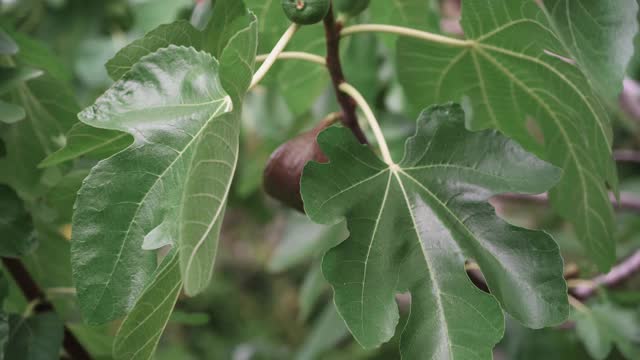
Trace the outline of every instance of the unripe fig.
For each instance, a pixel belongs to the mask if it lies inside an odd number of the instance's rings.
[[[303,170],[306,164],[310,161],[314,161],[322,163],[326,163],[328,159],[322,152],[317,142],[317,137],[320,132],[332,125],[336,121],[336,117],[330,118],[324,120],[311,130],[303,133],[286,142],[274,151],[267,163],[263,176],[264,189],[266,193],[288,206],[298,210],[304,212],[303,202],[301,197],[300,188],[300,182]]]
[[[357,15],[366,9],[370,5],[370,0],[334,0],[335,8],[340,12],[348,15],[353,16]]]
[[[322,20],[327,14],[331,5],[331,0],[282,0],[282,7],[287,17],[293,22],[302,25],[308,25],[316,23]]]

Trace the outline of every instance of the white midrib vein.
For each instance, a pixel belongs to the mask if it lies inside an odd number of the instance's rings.
[[[452,344],[450,340],[450,334],[448,325],[441,298],[441,290],[434,276],[430,262],[427,254],[422,243],[415,217],[411,207],[411,203],[402,180],[399,175],[399,171],[408,176],[399,167],[391,171],[396,178],[396,179],[401,189],[409,213],[414,227],[417,238],[421,241],[420,248],[423,254],[427,268],[427,272],[433,287],[436,293],[435,297],[444,330],[447,336],[447,343],[449,351],[449,357],[453,356]]]
[[[364,261],[363,276],[361,292],[360,307],[360,316],[361,332],[363,335],[365,331],[364,326],[364,298],[367,278],[367,274],[369,259],[375,240],[386,202],[388,197],[393,171],[389,170],[389,175],[386,187],[375,224],[374,228],[371,235],[371,240],[369,244],[366,256]]]
[[[196,141],[207,126],[206,125],[216,117],[219,115],[219,111],[226,105],[228,110],[232,103],[229,96],[227,96],[222,99],[211,101],[211,105],[217,102],[221,102],[220,106],[216,109],[202,127],[176,156],[176,157],[156,179],[142,198],[132,217],[125,234],[120,248],[118,254],[106,283],[103,285],[101,294],[95,304],[93,311],[97,308],[102,301],[106,290],[110,284],[121,257],[131,229],[133,224],[143,204],[151,191],[164,176],[182,156],[187,149]]]
[[[230,178],[227,182],[223,197],[217,210],[209,225],[203,234],[194,247],[190,255],[185,268],[185,278],[188,279],[188,275],[193,261],[198,250],[203,244],[218,220],[218,219],[224,208],[229,192],[232,181]],[[237,167],[238,157],[236,155],[230,173],[232,177]],[[236,142],[235,154],[237,155],[239,150],[239,142]]]

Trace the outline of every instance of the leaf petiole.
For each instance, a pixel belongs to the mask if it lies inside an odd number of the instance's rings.
[[[352,97],[357,104],[362,110],[368,123],[372,130],[380,148],[381,154],[385,163],[392,167],[396,166],[391,157],[389,149],[379,124],[372,110],[360,92],[351,85],[345,82],[339,85],[339,89],[346,94]]]
[[[248,89],[251,89],[257,85],[266,75],[277,59],[278,57],[283,51],[299,28],[299,24],[292,23],[279,40],[274,47],[270,53],[266,58],[263,63],[253,76],[251,84]]]
[[[295,51],[287,52],[286,51],[279,54],[278,53],[277,60],[301,60],[313,63],[324,66],[326,66],[326,61],[324,57],[315,54]],[[270,54],[257,55],[256,60],[258,62],[265,62]]]
[[[470,47],[476,42],[472,40],[462,40],[441,35],[415,29],[398,26],[379,24],[359,24],[346,27],[340,32],[340,36],[344,37],[359,33],[376,32],[387,33],[414,38],[431,42],[439,43],[445,45],[460,47]]]

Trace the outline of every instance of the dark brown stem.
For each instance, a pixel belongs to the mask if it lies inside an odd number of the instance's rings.
[[[339,86],[346,81],[342,68],[340,57],[340,33],[342,25],[336,22],[332,7],[331,7],[328,14],[324,19],[324,23],[327,51],[326,60],[328,69],[336,95],[337,100],[342,110],[342,118],[343,124],[351,130],[361,143],[366,144],[367,140],[363,132],[358,123],[356,111],[356,103],[352,98],[340,90]]]
[[[613,195],[610,195],[610,200],[614,208],[619,211],[624,211],[640,213],[640,198],[634,195],[627,193],[621,193],[620,197],[620,201],[617,201]],[[548,194],[535,195],[513,194],[501,194],[493,199],[498,201],[521,202],[527,202],[535,204],[546,205],[549,201]]]
[[[7,258],[3,257],[2,262],[15,281],[29,303],[35,303],[34,312],[41,313],[54,311],[53,304],[47,299],[45,294],[33,279],[27,270],[19,259]],[[67,326],[64,326],[64,331],[63,346],[68,356],[74,360],[90,360],[91,356],[74,335]]]

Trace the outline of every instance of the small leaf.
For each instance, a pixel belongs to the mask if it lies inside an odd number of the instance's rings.
[[[0,55],[15,55],[19,50],[18,46],[14,40],[12,39],[10,35],[0,28]]]
[[[27,67],[10,68],[4,67],[0,67],[0,95],[4,94],[16,86],[22,83],[40,76],[43,75],[43,71]]]
[[[8,257],[20,257],[26,255],[35,247],[36,239],[30,214],[26,210],[22,201],[12,189],[6,186],[0,185],[0,233],[2,236],[0,239],[0,255]]]
[[[590,355],[595,359],[606,359],[615,344],[621,353],[629,360],[640,358],[640,329],[637,324],[639,317],[636,311],[618,308],[611,304],[598,304],[590,307],[585,311],[575,313],[576,323],[576,333],[583,343]]]
[[[332,303],[328,303],[314,324],[309,335],[307,337],[301,347],[293,358],[296,360],[307,360],[320,359],[322,354],[338,345],[343,340],[348,336],[348,330],[345,326],[340,316],[336,311]]]
[[[80,122],[74,125],[66,135],[66,142],[65,146],[43,160],[38,167],[48,167],[53,166],[85,156],[97,159],[102,159],[113,155],[128,147],[132,141],[132,135],[119,131],[101,129],[89,126]]]
[[[463,43],[431,43],[405,38],[399,40],[397,48],[399,78],[411,103],[418,108],[446,101],[459,101],[469,108],[467,115],[470,127],[475,130],[495,128],[519,142],[523,147],[564,170],[563,179],[550,194],[555,209],[573,224],[578,236],[589,255],[603,271],[609,269],[615,259],[613,210],[609,200],[607,184],[616,191],[618,179],[611,153],[612,133],[609,117],[596,92],[580,69],[559,57],[570,58],[544,12],[535,1],[489,0],[464,0],[461,23],[468,41]]]
[[[629,62],[634,52],[633,41],[638,31],[637,15],[638,11],[638,5],[636,0],[603,1],[599,0],[544,0],[544,4],[551,18],[558,34],[579,65],[592,80],[595,88],[608,99],[617,99],[621,91],[624,76]]]
[[[5,102],[0,100],[0,122],[10,125],[24,119],[26,116],[26,112],[21,106],[10,103]]]
[[[46,74],[38,78],[19,85],[10,92],[9,96],[10,102],[23,108],[27,117],[23,120],[8,126],[2,135],[7,151],[6,157],[0,159],[0,183],[8,184],[19,192],[21,197],[31,200],[41,192],[43,187],[43,171],[36,166],[47,156],[59,149],[64,144],[64,136],[76,119],[77,108],[72,91],[62,83]]]
[[[59,353],[62,345],[63,337],[63,323],[55,313],[50,312],[40,314],[24,319],[20,316],[16,315],[9,316],[10,330],[10,336],[4,350],[6,360],[7,359],[38,360],[56,360],[60,358]]]
[[[323,260],[323,273],[334,289],[336,306],[356,340],[366,348],[376,347],[392,338],[400,319],[394,295],[409,291],[412,297],[410,318],[402,334],[400,354],[407,359],[431,358],[448,359],[491,359],[493,347],[504,333],[503,309],[527,326],[537,328],[559,324],[566,319],[569,309],[563,272],[563,262],[557,245],[549,234],[513,227],[499,219],[487,201],[490,197],[503,192],[540,193],[551,187],[559,179],[559,170],[527,153],[515,143],[493,131],[470,133],[464,129],[464,114],[459,106],[450,105],[430,108],[421,114],[415,136],[407,140],[404,160],[398,165],[390,166],[380,161],[366,146],[360,145],[347,129],[334,127],[322,132],[317,141],[330,160],[328,164],[309,163],[305,169],[302,181],[302,191],[306,212],[315,222],[330,223],[346,217],[351,236],[326,254]],[[471,259],[478,263],[491,290],[491,296],[475,288],[464,271],[465,261]]]
[[[298,318],[303,321],[307,321],[321,297],[321,296],[327,287],[327,283],[323,277],[320,262],[314,263],[308,271],[300,288],[299,301],[299,307],[300,309]]]
[[[179,264],[178,253],[174,248],[165,258],[161,266],[157,271],[152,282],[147,286],[129,314],[125,318],[116,336],[113,346],[113,354],[115,359],[139,360],[144,359],[151,359],[163,331],[168,321],[181,290],[182,284]]]

